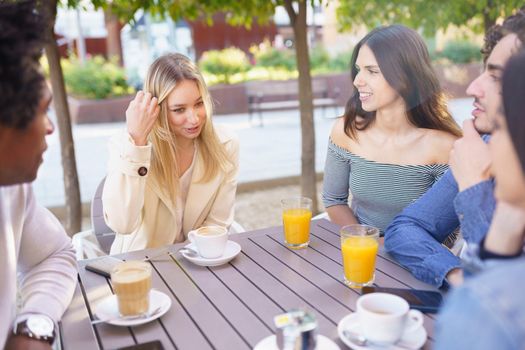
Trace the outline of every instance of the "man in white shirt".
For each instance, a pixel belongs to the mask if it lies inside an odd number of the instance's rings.
[[[36,203],[30,183],[35,179],[46,145],[45,136],[53,131],[53,125],[46,115],[51,99],[51,94],[40,71],[38,62],[43,44],[41,36],[44,31],[42,18],[34,11],[34,1],[0,2],[0,348],[11,349],[50,349],[56,333],[56,325],[71,300],[77,279],[75,254],[69,238],[56,218],[48,211]],[[21,298],[20,312],[17,316],[17,290]]]

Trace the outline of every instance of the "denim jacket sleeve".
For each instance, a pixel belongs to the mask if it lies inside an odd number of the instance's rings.
[[[463,237],[469,243],[479,244],[487,233],[494,213],[496,203],[494,195],[494,180],[490,179],[479,183],[464,190],[458,193],[454,201],[454,205],[457,215],[460,220],[461,230]],[[482,138],[485,143],[489,143],[490,135],[483,135]]]
[[[525,285],[523,278],[519,278],[525,273],[525,259],[517,259],[484,272],[470,279],[462,286],[450,292],[436,322],[434,336],[435,341],[434,349],[438,350],[471,349],[483,350],[496,349],[500,350],[522,349],[525,342],[525,331],[523,327],[525,316],[523,305],[523,289]]]
[[[441,245],[445,238],[459,226],[459,220],[454,210],[453,201],[458,192],[457,184],[450,170],[448,170],[439,181],[415,202],[404,209],[402,213],[395,218],[385,232],[385,248],[399,263],[405,267],[418,279],[438,287],[442,286],[448,272],[454,268],[460,267],[460,259],[452,254],[449,250]]]
[[[351,162],[349,157],[345,157],[344,150],[338,147],[329,140],[324,173],[322,197],[323,203],[325,208],[337,205],[348,205],[349,189],[349,180],[351,168]]]
[[[462,235],[468,243],[479,243],[485,236],[489,228],[495,208],[496,202],[494,196],[494,180],[487,180],[459,192],[454,201],[454,206],[458,217],[460,221]]]

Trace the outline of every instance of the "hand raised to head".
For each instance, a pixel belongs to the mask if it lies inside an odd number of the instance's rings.
[[[152,130],[155,122],[158,117],[160,111],[160,107],[158,104],[157,98],[152,96],[149,92],[145,93],[142,91],[138,91],[134,99],[130,103],[126,111],[126,120],[128,132],[136,145],[142,146],[147,144],[147,137]]]
[[[459,190],[461,191],[485,180],[489,179],[490,175],[490,167],[491,161],[490,152],[488,147],[474,127],[473,120],[469,119],[463,123],[463,137],[456,141],[453,148],[450,153],[449,162],[450,168],[458,184]]]

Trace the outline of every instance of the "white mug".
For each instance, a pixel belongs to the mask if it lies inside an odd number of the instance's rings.
[[[195,245],[200,256],[207,259],[217,258],[223,255],[225,250],[228,239],[228,231],[226,228],[219,226],[203,226],[196,230],[189,231],[188,237],[189,241]]]
[[[384,293],[372,293],[360,296],[357,302],[357,311],[362,333],[367,339],[373,342],[381,344],[392,344],[398,341],[404,334],[417,330],[423,323],[423,314],[417,310],[410,310],[409,306],[407,301],[400,297],[392,294]]]

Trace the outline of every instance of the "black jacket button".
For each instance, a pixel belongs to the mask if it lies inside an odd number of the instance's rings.
[[[141,166],[138,170],[138,174],[141,176],[145,176],[147,174],[148,170],[147,168],[143,166],[142,168]]]

